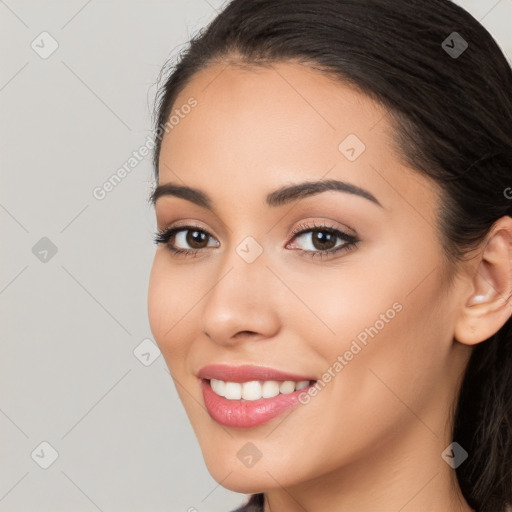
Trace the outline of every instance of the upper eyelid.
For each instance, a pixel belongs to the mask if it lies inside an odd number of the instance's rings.
[[[309,221],[302,220],[294,222],[291,226],[299,226],[304,225],[306,229],[310,229],[312,230],[316,228],[331,229],[337,230],[352,236],[357,237],[357,231],[351,227],[336,220],[328,217],[322,217],[321,220],[316,220],[321,217],[315,218],[313,220]],[[206,232],[211,235],[212,235],[210,228],[203,227],[199,224],[195,224],[201,221],[192,220],[194,221],[181,220],[177,225],[171,225],[164,223],[163,227],[158,231],[166,231],[170,229],[187,228],[195,228]],[[297,228],[293,229],[290,228],[287,230],[291,236],[295,231],[295,236],[297,233]],[[311,222],[311,226],[307,226],[307,222]],[[157,216],[157,225],[160,224]],[[222,224],[222,230],[224,230],[224,224]],[[328,223],[334,224],[329,227]]]
[[[339,222],[329,219],[325,220],[319,221],[314,220],[309,226],[306,221],[302,221],[290,232],[295,236],[304,231],[311,231],[323,229],[326,230],[333,230],[341,232],[349,236],[357,237],[356,231],[352,228],[346,225],[342,225],[342,227],[337,226],[334,224],[340,224]]]

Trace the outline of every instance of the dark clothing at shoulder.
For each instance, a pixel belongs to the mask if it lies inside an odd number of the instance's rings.
[[[258,494],[252,494],[248,502],[235,510],[230,512],[263,512],[264,508],[263,506],[264,500],[264,496],[263,492]]]

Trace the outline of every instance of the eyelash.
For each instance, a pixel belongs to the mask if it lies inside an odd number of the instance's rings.
[[[345,243],[334,248],[325,250],[315,250],[315,251],[300,249],[293,249],[298,251],[302,254],[312,258],[317,257],[322,258],[345,251],[353,249],[359,241],[356,237],[342,231],[332,226],[321,224],[320,225],[314,224],[313,226],[305,224],[300,224],[292,233],[292,240],[303,234],[310,232],[317,232],[328,233],[337,237],[345,241]],[[161,230],[155,233],[154,238],[154,243],[159,244],[165,244],[172,254],[194,257],[203,249],[185,249],[173,247],[169,242],[178,232],[192,230],[201,232],[210,237],[212,236],[205,230],[193,225],[184,225]]]

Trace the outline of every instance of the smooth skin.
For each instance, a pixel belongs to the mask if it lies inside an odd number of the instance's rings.
[[[458,487],[455,471],[440,456],[451,442],[452,414],[464,370],[474,346],[497,332],[512,314],[508,298],[512,294],[511,259],[512,218],[502,217],[482,244],[453,274],[435,228],[440,197],[435,183],[406,166],[392,145],[390,118],[385,109],[360,92],[301,64],[290,62],[244,68],[221,61],[197,73],[179,95],[173,108],[178,108],[193,96],[198,105],[164,136],[160,158],[159,184],[172,183],[200,189],[212,199],[213,211],[180,197],[160,196],[155,206],[158,229],[191,224],[209,235],[202,241],[184,230],[171,242],[179,249],[200,249],[193,255],[173,254],[164,243],[157,247],[150,278],[147,307],[152,333],[162,352],[201,447],[208,470],[222,486],[240,493],[266,492],[265,512],[323,512],[471,512]],[[264,425],[248,429],[223,427],[213,420],[205,408],[197,372],[209,363],[262,365],[319,379],[362,331],[371,326],[397,301],[403,307],[307,405],[299,404]],[[300,198],[280,206],[267,206],[265,196],[278,188],[303,182],[330,179],[342,180],[369,191],[382,205],[348,192],[330,191]],[[314,236],[323,224],[355,236],[360,241],[330,256],[311,256],[313,252],[345,245],[345,240],[335,237],[330,245],[315,243]],[[352,162],[337,147],[350,134],[355,134],[367,148]],[[247,263],[235,249],[250,235],[264,251],[253,263]],[[263,456],[249,468],[236,455],[250,441]],[[311,231],[294,237],[291,232],[302,225]]]

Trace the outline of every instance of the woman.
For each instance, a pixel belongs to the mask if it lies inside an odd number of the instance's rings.
[[[508,298],[512,295],[512,71],[490,34],[468,12],[446,0],[234,0],[196,37],[167,76],[158,100],[154,162],[158,185],[152,194],[158,224],[157,247],[149,284],[148,310],[151,329],[166,361],[212,476],[225,488],[253,495],[239,511],[289,512],[300,511],[504,512],[512,500],[512,307]]]

